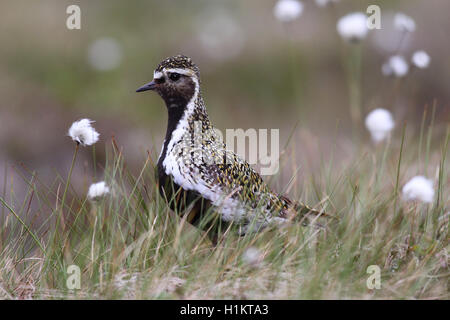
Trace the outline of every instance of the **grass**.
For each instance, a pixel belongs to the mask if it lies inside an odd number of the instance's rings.
[[[0,297],[8,299],[110,298],[165,299],[378,299],[449,299],[449,260],[448,199],[446,156],[448,150],[449,129],[442,140],[432,139],[432,129],[428,131],[426,154],[421,154],[423,127],[419,138],[409,138],[403,129],[402,139],[393,139],[379,146],[362,146],[348,165],[338,164],[331,159],[325,162],[320,175],[306,177],[301,193],[294,195],[311,205],[323,199],[327,210],[339,216],[339,221],[329,221],[325,230],[293,224],[240,237],[228,230],[218,247],[213,247],[205,235],[169,210],[164,200],[158,195],[154,173],[155,157],[149,154],[139,172],[135,173],[128,169],[125,159],[114,141],[108,151],[106,163],[100,168],[112,190],[111,195],[96,203],[87,202],[85,193],[75,189],[70,182],[59,174],[52,185],[43,184],[38,175],[25,167],[9,172],[10,179],[19,177],[28,183],[28,193],[22,201],[16,200],[11,182],[8,200],[5,186],[0,201],[4,217],[0,230]],[[418,151],[430,168],[437,167],[435,202],[429,205],[403,202],[399,189],[404,181],[418,173],[411,171],[422,160],[417,158]],[[366,268],[375,264],[381,268],[381,289],[367,289],[366,282],[369,276]],[[70,275],[67,271],[70,265],[79,266],[81,274],[80,290],[68,290],[66,283]],[[248,263],[242,257],[250,247],[258,248],[261,258],[255,263]],[[282,170],[289,170],[288,159],[296,157],[285,156]],[[283,154],[289,153],[293,148],[288,146]]]

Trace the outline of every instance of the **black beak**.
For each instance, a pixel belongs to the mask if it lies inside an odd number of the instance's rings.
[[[137,92],[141,92],[151,90],[155,90],[156,84],[155,80],[150,82],[142,86],[135,91]]]

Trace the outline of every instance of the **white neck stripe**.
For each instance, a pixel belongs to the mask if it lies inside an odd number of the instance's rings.
[[[197,79],[193,78],[195,85],[195,91],[193,96],[187,105],[183,115],[179,121],[175,129],[172,133],[165,155],[165,159],[163,163],[166,163],[167,155],[171,152],[173,147],[176,142],[180,141],[185,133],[189,126],[188,119],[193,112],[195,108],[195,104],[199,94],[199,83]],[[160,157],[163,156],[161,152]]]

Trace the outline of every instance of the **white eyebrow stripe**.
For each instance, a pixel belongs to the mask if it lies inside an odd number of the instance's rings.
[[[191,70],[187,69],[175,68],[171,68],[169,69],[165,69],[163,70],[167,73],[177,73],[189,76],[192,76],[196,74]]]
[[[158,71],[154,71],[154,79],[159,79],[163,77],[163,73]]]

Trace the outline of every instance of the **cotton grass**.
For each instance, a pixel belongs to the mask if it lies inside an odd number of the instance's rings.
[[[431,61],[431,59],[427,52],[423,51],[417,51],[413,54],[412,59],[412,64],[416,67],[422,69],[426,69],[429,65]]]
[[[363,40],[367,35],[369,30],[367,27],[367,18],[365,14],[361,12],[355,12],[347,15],[339,19],[337,26],[337,30],[340,36],[346,41],[354,43]]]
[[[275,18],[282,22],[290,22],[296,19],[301,15],[303,11],[303,7],[304,7],[302,2],[295,0],[279,0],[275,5],[273,11]]]
[[[89,146],[95,144],[99,139],[100,134],[91,126],[95,121],[88,119],[81,119],[73,123],[69,129],[68,134],[72,139],[74,141],[79,144],[83,146]]]
[[[372,111],[366,116],[365,124],[367,128],[371,135],[372,139],[375,143],[379,143],[387,138],[392,130],[395,126],[395,124],[391,113],[387,110],[379,108]]]
[[[388,61],[382,66],[382,71],[383,75],[388,76],[393,76],[399,78],[405,77],[408,74],[409,70],[409,65],[405,58],[403,56],[399,55],[395,55],[395,56],[390,57]]]
[[[410,33],[414,32],[416,29],[416,24],[413,18],[403,13],[397,13],[394,18],[394,25],[395,29],[401,32]]]
[[[315,2],[319,7],[323,7],[333,4],[331,3],[336,3],[340,1],[338,0],[315,0]]]
[[[87,195],[89,200],[93,201],[97,201],[105,196],[110,193],[110,189],[103,180],[102,182],[95,183],[91,185],[88,191]]]
[[[261,252],[258,248],[254,247],[248,247],[243,253],[241,258],[244,263],[252,267],[257,267],[261,262],[263,257]]]
[[[435,192],[433,186],[433,181],[423,176],[415,176],[405,184],[402,190],[403,196],[405,200],[410,201],[417,200],[426,203],[431,203],[433,200]]]

